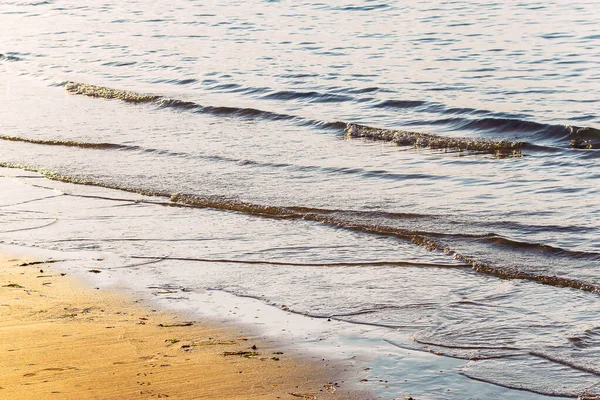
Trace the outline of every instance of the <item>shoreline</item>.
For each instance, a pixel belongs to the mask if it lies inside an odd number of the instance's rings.
[[[0,168],[2,172],[0,202],[3,208],[5,240],[0,243],[0,255],[11,254],[19,258],[61,261],[39,268],[67,274],[92,294],[103,293],[131,300],[131,306],[160,310],[180,321],[207,321],[207,327],[223,329],[223,337],[206,335],[183,342],[181,337],[162,337],[157,343],[166,347],[166,339],[181,340],[170,347],[209,341],[209,336],[231,342],[240,337],[255,338],[260,353],[272,348],[271,353],[282,351],[293,360],[309,369],[322,368],[324,378],[317,384],[314,392],[322,399],[321,390],[330,382],[339,384],[335,394],[345,393],[361,399],[424,398],[431,399],[499,397],[517,394],[524,400],[541,400],[547,396],[469,378],[462,373],[468,360],[437,355],[433,350],[414,345],[409,336],[411,331],[325,318],[292,312],[286,297],[277,298],[277,292],[264,292],[257,298],[226,290],[238,281],[259,284],[258,280],[265,279],[268,288],[275,289],[279,278],[289,282],[287,275],[304,279],[310,275],[317,284],[325,275],[321,266],[299,271],[295,268],[243,267],[236,263],[221,263],[222,255],[235,261],[236,255],[251,248],[252,243],[260,249],[270,240],[277,243],[277,237],[263,237],[264,221],[235,213],[173,207],[151,202],[151,198],[110,189],[53,181],[39,174],[18,169]],[[217,263],[170,261],[161,255],[170,253],[188,256],[192,253],[210,256]],[[245,245],[235,249],[230,248],[230,238],[241,233],[248,239]],[[222,345],[193,346],[192,350],[232,346]],[[11,290],[17,294],[19,289],[2,287],[9,282],[0,282],[0,292]],[[156,259],[139,261],[136,255],[155,255]],[[60,280],[54,278],[43,289],[54,288]],[[310,228],[311,236],[320,228],[309,224],[300,228]],[[297,227],[280,223],[279,229],[286,231]],[[281,398],[296,398],[287,392]],[[4,319],[5,307],[0,307],[0,314]],[[195,327],[181,327],[186,333]],[[93,316],[77,315],[75,320]]]
[[[251,332],[209,322],[184,320],[177,314],[148,308],[121,293],[87,288],[83,282],[36,258],[0,255],[0,352],[8,355],[6,363],[0,367],[0,393],[2,397],[35,399],[56,398],[100,398],[104,399],[141,398],[172,398],[181,399],[204,398],[236,399],[289,398],[348,399],[367,398],[338,381],[343,371],[305,360],[300,356],[284,353],[264,337],[252,336]]]

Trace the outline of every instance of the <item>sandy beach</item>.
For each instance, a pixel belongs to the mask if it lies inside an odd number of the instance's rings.
[[[0,397],[8,399],[144,399],[149,398],[198,399],[356,399],[337,380],[340,371],[300,360],[280,351],[272,344],[247,332],[200,321],[185,320],[180,316],[147,308],[122,294],[88,288],[81,282],[65,273],[52,268],[52,264],[42,260],[18,258],[4,255],[0,257],[0,373]]]

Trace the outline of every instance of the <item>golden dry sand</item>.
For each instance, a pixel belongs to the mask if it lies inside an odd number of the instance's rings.
[[[333,378],[334,370],[303,361],[297,363],[286,354],[277,354],[277,348],[268,348],[260,338],[240,337],[239,331],[194,321],[190,326],[169,326],[187,322],[176,316],[150,310],[118,294],[86,288],[74,279],[52,269],[51,264],[22,265],[28,260],[0,260],[0,399],[151,399],[158,398],[181,399],[332,399],[353,398]],[[246,356],[228,355],[224,352],[251,352]]]

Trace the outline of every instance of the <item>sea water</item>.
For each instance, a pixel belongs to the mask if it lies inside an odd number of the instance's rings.
[[[0,7],[0,166],[4,168],[0,197],[0,241],[104,259],[101,270],[132,290],[175,293],[161,298],[162,305],[208,313],[208,296],[223,296],[217,304],[251,305],[336,324],[327,338],[346,354],[358,353],[396,392],[378,391],[383,398],[420,391],[429,398],[494,398],[537,398],[600,393],[600,130],[600,49],[599,4],[593,1],[495,2],[426,1],[402,4],[377,2],[179,1],[170,2],[59,1],[3,2]],[[428,366],[409,369],[410,361],[422,357]],[[437,369],[453,371],[440,379]],[[410,386],[400,386],[411,373]]]

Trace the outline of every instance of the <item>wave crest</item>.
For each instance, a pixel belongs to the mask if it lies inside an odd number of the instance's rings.
[[[500,265],[496,266],[473,257],[463,254],[432,238],[435,232],[422,232],[379,223],[362,221],[351,217],[353,213],[366,213],[361,211],[347,211],[291,206],[265,205],[218,197],[208,197],[183,193],[174,193],[99,181],[84,177],[63,175],[56,171],[17,163],[0,162],[0,167],[21,169],[38,173],[51,180],[82,185],[101,187],[149,196],[162,198],[168,201],[153,204],[171,206],[205,208],[237,212],[267,218],[311,221],[338,228],[375,235],[391,237],[409,241],[430,251],[441,251],[460,262],[457,267],[470,266],[474,271],[499,278],[511,280],[515,279],[532,281],[549,286],[571,288],[600,295],[600,286],[595,282],[574,278],[512,268]],[[569,256],[580,257],[580,254],[570,252]],[[597,255],[589,254],[585,257],[595,259]]]
[[[21,61],[21,58],[12,55],[4,54],[0,53],[0,61]]]
[[[68,82],[65,86],[65,88],[68,92],[79,95],[83,95],[89,97],[109,99],[118,99],[126,102],[137,103],[145,103],[152,102],[159,99],[161,96],[146,94],[142,94],[134,92],[116,89],[111,89],[106,87],[74,82]]]
[[[523,142],[511,141],[496,141],[465,138],[456,138],[424,133],[396,130],[384,129],[349,123],[345,130],[347,137],[360,137],[391,142],[400,146],[406,146],[410,145],[421,148],[440,149],[453,149],[461,151],[465,150],[500,155],[517,155],[521,154],[521,149],[527,145]]]
[[[135,146],[129,146],[111,143],[97,143],[81,142],[69,140],[51,139],[35,139],[20,137],[5,135],[0,135],[0,140],[2,140],[35,144],[72,147],[86,148],[105,149],[115,149],[132,148]]]
[[[588,149],[597,148],[600,143],[600,130],[590,127],[586,127],[568,126],[569,132],[568,138],[571,139],[569,143],[571,147],[581,149]]]

